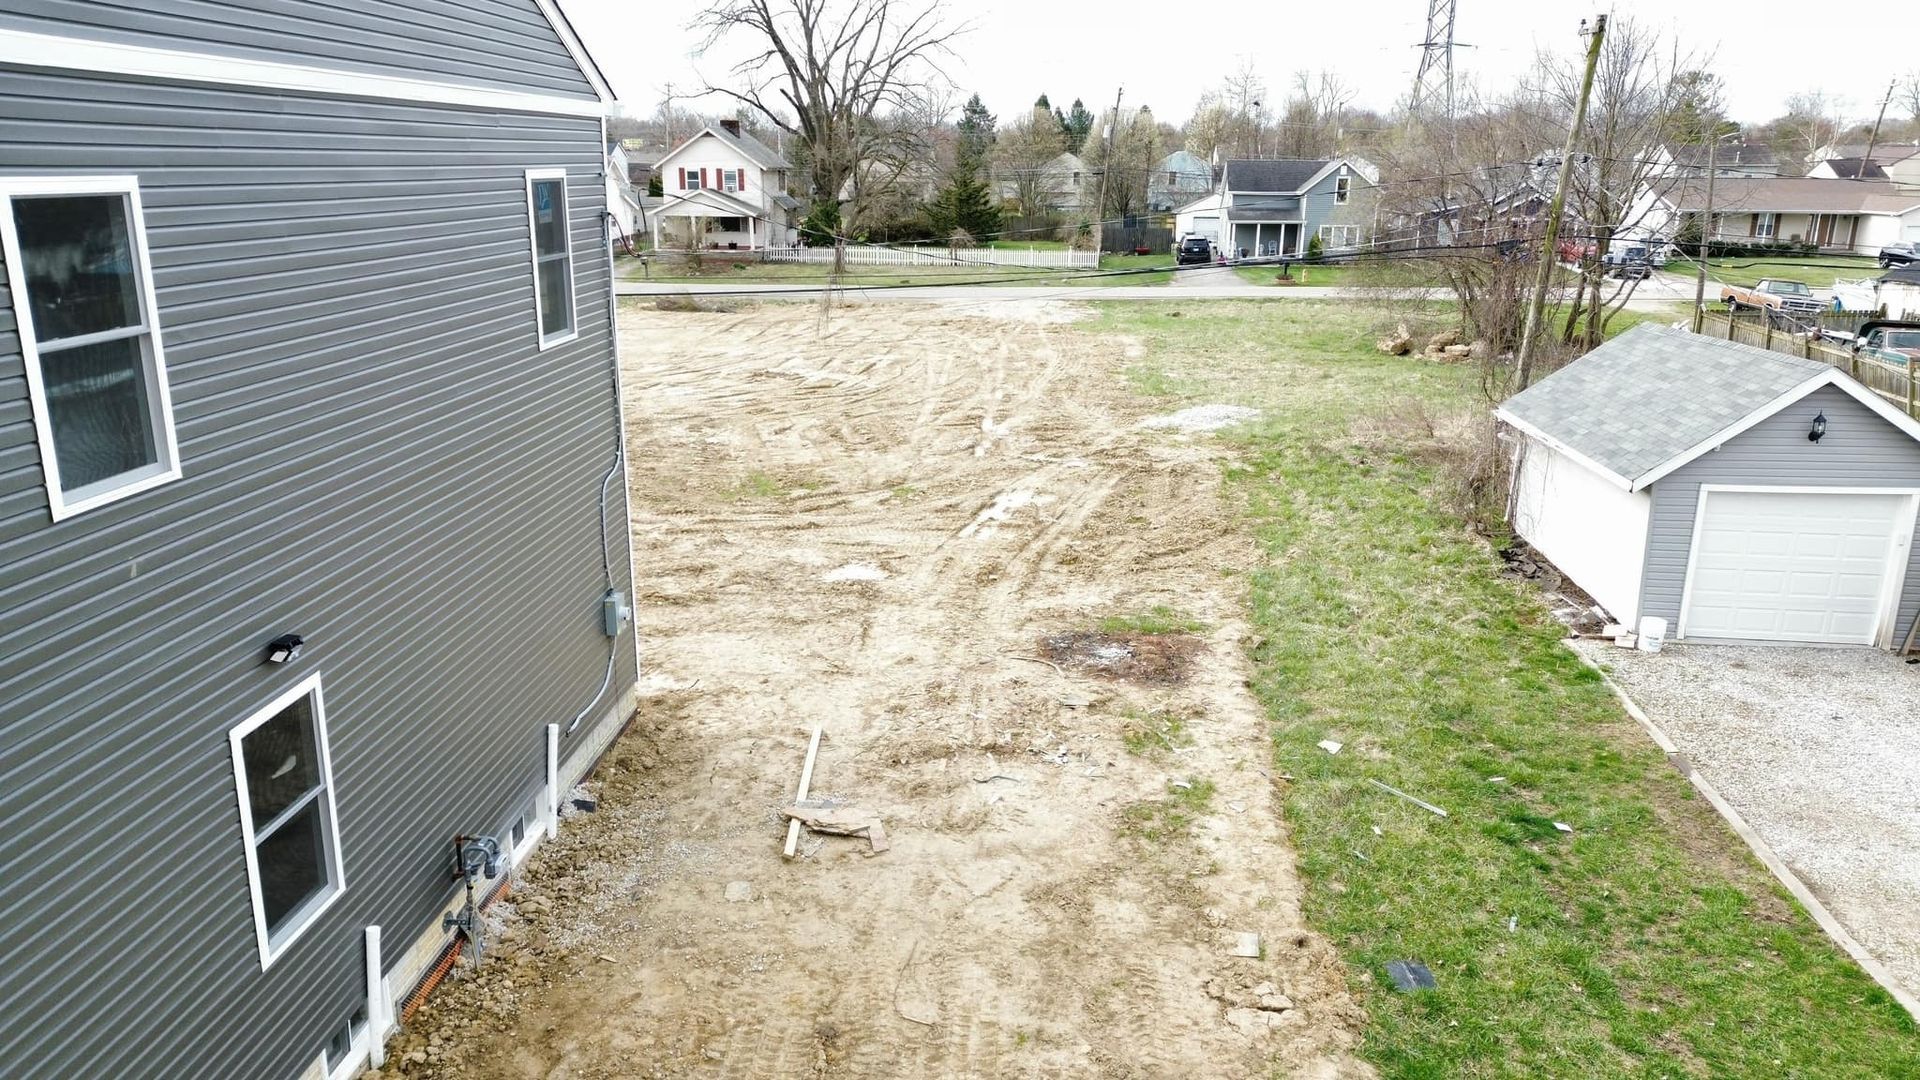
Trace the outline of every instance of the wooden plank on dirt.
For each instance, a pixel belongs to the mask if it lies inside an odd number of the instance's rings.
[[[817,724],[812,733],[795,797],[796,804],[807,799],[823,728]],[[784,858],[792,859],[796,854],[801,828],[801,822],[796,819],[789,821],[789,827],[783,853]]]

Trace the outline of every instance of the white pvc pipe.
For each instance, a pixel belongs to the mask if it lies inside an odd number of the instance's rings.
[[[387,997],[381,967],[381,926],[368,924],[365,928],[366,1009],[368,1020],[369,1062],[371,1068],[380,1068],[384,1063],[384,1041],[392,1020],[392,1003]]]
[[[549,839],[557,837],[558,814],[560,801],[560,794],[558,786],[560,729],[558,724],[547,724],[546,730],[546,832]]]

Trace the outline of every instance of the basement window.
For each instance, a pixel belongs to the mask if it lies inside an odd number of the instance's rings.
[[[229,732],[256,934],[263,968],[270,966],[345,889],[319,674],[300,683]]]
[[[56,521],[177,479],[181,473],[136,177],[0,178],[0,234],[49,508]]]
[[[530,170],[526,173],[539,346],[542,350],[577,337],[574,315],[574,283],[571,263],[565,169]]]

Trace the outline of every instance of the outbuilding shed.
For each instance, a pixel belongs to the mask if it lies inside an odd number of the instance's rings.
[[[1915,555],[1916,512],[1920,509],[1920,423],[1847,375],[1827,364],[1674,329],[1643,324],[1506,401],[1495,414],[1507,427],[1515,458],[1512,527],[1619,621],[1632,625],[1645,616],[1665,617],[1673,637],[1685,640],[1861,644],[1892,648],[1904,642],[1920,609],[1920,572]]]

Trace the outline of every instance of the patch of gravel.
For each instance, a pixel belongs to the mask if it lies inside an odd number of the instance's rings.
[[[1261,415],[1260,410],[1248,407],[1222,404],[1210,404],[1188,408],[1171,414],[1153,417],[1141,422],[1140,426],[1147,429],[1174,430],[1187,433],[1213,432],[1257,419]]]
[[[1920,667],[1875,650],[1742,646],[1670,645],[1657,655],[1583,641],[1581,651],[1611,668],[1611,675],[1672,739],[1699,770],[1821,898],[1851,933],[1909,989],[1920,994]]]

